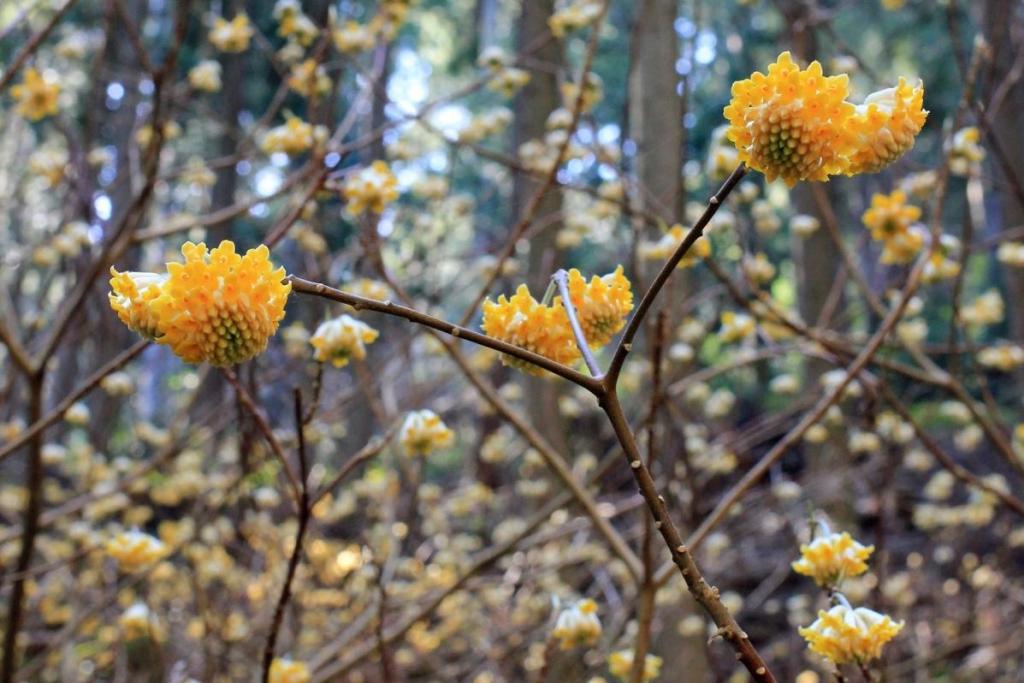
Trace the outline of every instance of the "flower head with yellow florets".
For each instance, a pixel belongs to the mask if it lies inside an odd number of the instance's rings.
[[[740,161],[761,172],[771,181],[780,176],[790,187],[800,180],[825,181],[832,175],[876,172],[893,162],[911,148],[929,113],[923,109],[923,84],[911,85],[902,77],[897,86],[870,94],[863,104],[856,106],[846,100],[849,88],[847,75],[825,76],[817,60],[801,71],[788,52],[783,52],[768,69],[768,75],[756,71],[750,78],[733,83],[731,100],[723,112],[730,124],[726,135],[737,147]]]
[[[913,147],[915,139],[925,123],[928,112],[923,109],[924,88],[920,82],[912,86],[901,77],[897,86],[873,93],[866,98],[863,104],[856,107],[856,112],[851,122],[857,138],[857,148],[850,157],[847,175],[877,172],[897,159]]]
[[[285,273],[283,268],[274,269],[267,247],[262,245],[239,256],[233,242],[225,240],[211,251],[203,244],[185,243],[182,248],[185,263],[167,263],[167,276],[135,273],[123,274],[113,270],[111,306],[128,326],[171,348],[174,353],[187,362],[195,363],[205,361],[220,367],[244,361],[262,352],[283,317],[291,285],[283,282]]]
[[[924,245],[924,231],[915,229],[915,222],[921,217],[921,209],[907,203],[906,194],[901,190],[897,190],[888,195],[878,194],[873,195],[870,208],[865,211],[862,217],[863,224],[870,230],[872,238],[883,243],[884,247],[882,263],[904,263],[913,258]]]
[[[866,608],[853,608],[848,603],[836,605],[827,611],[820,611],[817,620],[807,627],[799,629],[799,633],[807,640],[811,650],[837,664],[862,663],[879,657],[883,646],[900,632],[904,626],[903,622],[895,622],[890,617]]]
[[[562,364],[568,365],[579,360],[579,353],[569,323],[567,314],[562,306],[546,306],[537,301],[530,293],[527,285],[521,285],[510,299],[502,295],[495,301],[484,301],[482,329],[489,336],[533,352]],[[530,363],[502,354],[502,362],[532,374],[541,374],[541,369]]]
[[[268,681],[271,683],[309,683],[311,676],[308,665],[304,662],[300,661],[296,661],[286,658],[275,658],[272,662],[268,674]]]
[[[112,291],[108,294],[111,307],[126,326],[143,337],[152,340],[160,335],[157,318],[152,309],[152,302],[160,295],[160,287],[167,280],[165,275],[143,272],[119,272],[112,267],[110,284]]]
[[[624,327],[626,317],[633,308],[633,298],[630,281],[623,275],[623,269],[620,264],[615,271],[604,276],[594,275],[588,283],[577,269],[570,269],[568,277],[569,295],[588,344],[593,348],[598,348],[607,344],[617,332]],[[556,299],[556,306],[561,300]]]
[[[829,176],[846,172],[846,157],[854,145],[848,124],[856,109],[846,99],[848,92],[848,77],[844,75],[825,77],[817,60],[802,71],[788,52],[783,52],[765,74],[756,71],[749,79],[735,82],[732,87],[732,99],[723,112],[730,124],[727,136],[738,148],[740,161],[761,172],[771,181],[780,176],[790,187],[800,180],[826,181]]]

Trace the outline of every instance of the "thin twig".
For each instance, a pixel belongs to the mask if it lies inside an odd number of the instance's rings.
[[[307,463],[303,423],[301,391],[297,387],[294,391],[294,413],[298,446],[297,450],[300,472],[301,485],[298,515],[298,527],[284,582],[275,609],[263,654],[263,683],[268,682],[276,644],[284,613],[291,595],[291,587],[302,553],[303,541],[310,517],[310,510],[307,480]]]
[[[552,277],[558,288],[561,298],[562,305],[567,314],[577,345],[591,374],[596,378],[600,378],[602,374],[600,367],[594,357],[579,321],[575,307],[571,299],[568,284],[568,273],[563,269],[559,269]]]
[[[298,502],[302,497],[302,487],[292,468],[282,447],[262,412],[256,404],[254,400],[238,379],[234,371],[227,368],[222,368],[221,372],[233,386],[242,405],[251,416],[257,428],[264,437],[279,462],[292,488],[294,499]]]

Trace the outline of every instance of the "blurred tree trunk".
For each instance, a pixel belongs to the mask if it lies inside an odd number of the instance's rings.
[[[827,230],[823,227],[807,237],[792,236],[792,251],[796,267],[799,310],[801,317],[811,328],[817,325],[828,302],[837,275],[843,268],[841,256]],[[814,445],[805,442],[802,449],[807,461],[808,480],[814,482],[817,502],[839,525],[853,521],[853,511],[846,484],[835,472],[843,470],[847,458],[846,449],[829,443]],[[814,35],[809,28],[809,5],[799,0],[788,0],[778,4],[785,17],[795,55],[805,64],[817,58],[818,46]],[[807,183],[799,183],[789,192],[794,212],[815,217],[824,227],[825,217]],[[832,367],[818,359],[806,358],[804,384],[817,391],[820,376]],[[833,206],[834,187],[830,182],[823,185],[824,195]],[[843,310],[841,297],[835,310]],[[821,325],[826,328],[831,326],[826,321]]]
[[[636,143],[635,176],[640,188],[634,195],[638,208],[662,217],[668,225],[683,220],[684,194],[682,182],[682,168],[684,160],[685,130],[683,123],[684,107],[676,65],[679,55],[679,40],[675,27],[678,16],[678,3],[661,0],[640,0],[636,3],[631,36],[628,111],[629,137]],[[664,657],[666,671],[687,671],[686,680],[695,683],[705,683],[711,676],[704,636],[682,637],[673,629],[658,629],[659,623],[677,623],[688,616],[700,612],[693,600],[685,600],[679,608],[660,609],[655,618],[655,630],[651,653]],[[680,304],[688,294],[690,278],[687,271],[677,271],[670,282],[668,291],[661,301],[671,315],[671,304]],[[658,238],[661,231],[652,226],[640,229],[651,232],[637,237]],[[643,274],[647,280],[660,264],[652,263]]]
[[[1020,152],[1024,147],[1024,133],[1017,118],[1024,109],[1024,87],[1019,81],[1011,87],[1006,86],[1022,43],[1021,35],[1024,29],[1020,3],[1016,0],[988,0],[984,3],[982,24],[986,38],[992,48],[991,69],[987,74],[983,72],[983,82],[989,87],[979,95],[982,102],[987,102],[994,92],[1005,88],[1005,97],[994,105],[998,108],[988,112],[992,132],[1001,149],[1005,151],[1009,167],[1018,180],[1024,179],[1024,159]],[[990,162],[997,182],[1005,189],[999,193],[993,222],[1000,231],[1024,224],[1024,203],[1009,182],[1006,172],[994,155],[990,154]],[[1002,268],[1008,301],[1019,301],[1024,298],[1024,270],[1012,267]],[[1011,337],[1018,342],[1024,342],[1024,308],[1012,305],[1008,307]]]
[[[546,120],[551,112],[561,105],[556,73],[563,61],[561,42],[549,39],[542,47],[531,54],[531,58],[542,65],[541,69],[533,70],[531,80],[516,96],[514,107],[513,155],[525,141],[544,138]],[[568,451],[565,422],[558,411],[558,399],[561,383],[552,382],[550,378],[526,376],[524,380],[529,415],[543,436],[561,453]],[[527,281],[536,297],[542,296],[551,274],[561,265],[555,241],[556,226],[551,226],[530,239]],[[516,51],[520,53],[534,46],[549,33],[547,22],[553,11],[554,0],[531,0],[523,3],[517,27]],[[525,174],[517,173],[514,180],[512,224],[517,221],[539,188],[539,182]],[[561,193],[553,187],[544,196],[535,217],[535,223],[561,210]]]
[[[640,207],[662,217],[670,224],[682,218],[684,202],[681,174],[684,147],[683,102],[679,89],[680,81],[675,67],[679,56],[678,37],[675,28],[677,13],[676,3],[659,0],[638,0],[631,39],[633,60],[630,66],[629,91],[629,113],[630,137],[636,145],[635,172],[642,189],[637,200]]]

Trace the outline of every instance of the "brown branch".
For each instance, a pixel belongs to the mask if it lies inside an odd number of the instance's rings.
[[[222,368],[221,372],[233,386],[242,405],[253,419],[257,428],[262,434],[276,457],[280,463],[292,489],[294,499],[299,502],[302,498],[302,485],[290,466],[285,452],[265,417],[250,394],[239,381],[234,371],[227,368]]]
[[[306,451],[303,424],[303,415],[301,393],[297,387],[294,391],[294,415],[296,427],[301,488],[299,497],[298,524],[294,546],[290,557],[284,582],[275,609],[263,654],[263,668],[262,679],[263,683],[268,682],[276,644],[284,613],[291,595],[291,587],[302,553],[303,541],[310,517],[311,506],[309,500]]]
[[[357,310],[366,309],[402,318],[457,338],[464,339],[525,361],[549,371],[574,383],[592,390],[597,387],[597,381],[573,369],[538,354],[474,331],[460,325],[456,325],[391,301],[380,301],[337,290],[320,283],[312,282],[290,274],[287,279],[295,292],[313,295],[347,304]]]
[[[3,662],[0,671],[0,683],[11,683],[17,670],[18,648],[18,634],[22,625],[27,572],[30,568],[39,526],[39,521],[43,500],[44,469],[42,459],[42,435],[38,432],[32,437],[25,476],[25,487],[27,498],[23,514],[23,527],[20,550],[14,572],[19,575],[13,583],[8,601],[8,608],[3,641]],[[28,421],[34,423],[40,420],[42,412],[44,372],[38,371],[29,377],[29,392]]]
[[[60,419],[71,405],[93,390],[105,377],[119,369],[140,354],[151,343],[146,340],[140,340],[108,362],[91,375],[78,387],[71,392],[44,416],[31,424],[14,438],[0,448],[0,462],[6,459],[25,443]]]
[[[14,77],[23,64],[48,36],[65,15],[78,0],[66,0],[65,4],[51,17],[49,21],[26,42],[18,53],[11,61],[10,65],[0,78],[0,92],[4,89]]]

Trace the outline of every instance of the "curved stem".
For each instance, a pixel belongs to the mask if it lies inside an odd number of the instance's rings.
[[[566,312],[578,347],[591,374],[596,378],[600,378],[602,374],[600,367],[595,359],[587,341],[574,306],[569,295],[567,273],[564,269],[559,269],[552,277],[552,281],[557,285],[562,301],[562,305]]]

